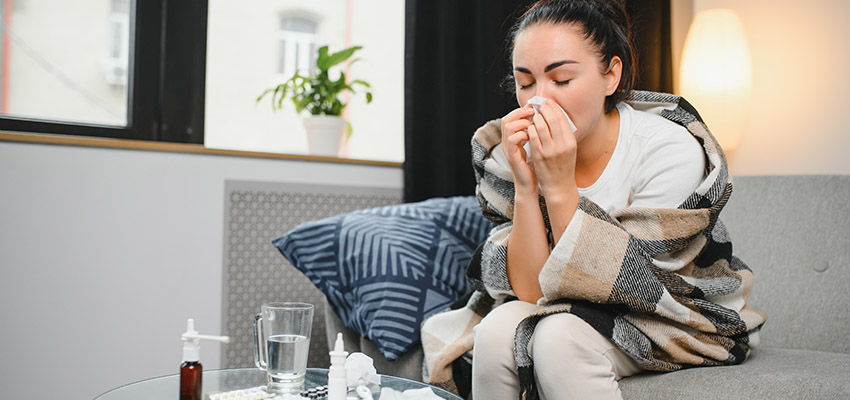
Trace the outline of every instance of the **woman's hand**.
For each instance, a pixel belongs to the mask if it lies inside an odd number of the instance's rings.
[[[554,238],[557,243],[575,212],[579,199],[575,178],[576,141],[566,117],[560,107],[550,102],[540,107],[540,114],[535,115],[533,108],[528,106],[514,110],[502,119],[502,146],[514,176],[515,188],[513,226],[508,242],[506,270],[510,284],[519,299],[533,303],[543,296],[538,279],[541,270],[549,256],[549,247],[546,230],[538,198],[538,179],[545,198]],[[530,143],[533,164],[526,163],[526,154],[522,145],[527,139]],[[533,116],[533,122],[528,119]]]
[[[533,116],[533,124],[527,127],[527,132],[531,148],[535,174],[539,182],[543,196],[549,199],[560,199],[577,190],[575,180],[575,171],[577,143],[566,116],[558,105],[549,100],[538,108],[540,113]]]
[[[534,113],[533,109],[529,106],[514,109],[501,119],[502,148],[510,165],[514,178],[514,183],[516,191],[523,191],[527,192],[532,191],[536,194],[537,186],[537,178],[533,169],[527,162],[525,149],[523,147],[524,142],[528,140],[529,136],[527,130],[533,123],[529,119]]]
[[[543,295],[537,278],[549,254],[549,249],[546,236],[546,231],[538,199],[537,177],[533,168],[527,162],[523,142],[529,139],[527,131],[534,124],[529,120],[534,113],[533,107],[527,106],[512,111],[502,118],[502,146],[513,174],[515,191],[512,229],[507,247],[506,272],[512,288],[519,299],[533,303]]]

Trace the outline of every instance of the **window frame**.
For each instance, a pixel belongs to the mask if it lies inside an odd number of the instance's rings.
[[[9,116],[0,116],[0,130],[33,133],[42,133],[183,143],[204,144],[204,104],[207,18],[208,0],[134,0],[130,11],[132,40],[127,85],[129,107],[126,127],[57,121]]]

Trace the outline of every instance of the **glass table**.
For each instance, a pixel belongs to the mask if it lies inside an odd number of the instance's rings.
[[[133,383],[116,388],[99,396],[94,400],[155,399],[164,399],[168,400],[179,398],[179,374],[174,374]],[[203,372],[203,391],[205,399],[212,394],[267,385],[266,372],[255,368],[209,370]],[[430,387],[437,396],[449,400],[462,400],[462,398],[441,388],[416,381],[387,375],[381,375],[381,387],[387,387],[400,391]],[[308,368],[305,380],[306,389],[327,384],[328,369]],[[351,391],[348,398],[356,398],[355,394]],[[375,400],[380,398],[379,393],[374,393]]]

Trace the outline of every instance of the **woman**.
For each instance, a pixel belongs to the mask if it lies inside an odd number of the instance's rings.
[[[479,129],[473,139],[473,158],[483,212],[496,225],[469,267],[468,277],[477,291],[465,309],[439,314],[423,325],[423,342],[430,381],[452,388],[448,361],[458,357],[471,332],[446,336],[452,344],[435,347],[432,334],[448,326],[472,326],[472,398],[477,399],[577,399],[621,398],[617,380],[647,370],[670,371],[692,366],[735,364],[743,362],[766,316],[744,305],[752,283],[752,272],[732,255],[727,236],[717,217],[731,190],[722,152],[688,104],[675,96],[633,91],[634,61],[628,17],[619,2],[599,0],[543,0],[533,5],[516,23],[511,39],[513,75],[519,108]],[[548,99],[536,112],[527,102],[535,96]],[[450,321],[462,313],[471,323],[460,324]]]

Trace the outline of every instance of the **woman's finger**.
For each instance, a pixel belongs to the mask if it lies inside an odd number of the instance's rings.
[[[541,143],[540,136],[540,132],[536,124],[531,124],[526,131],[527,131],[528,141],[531,147],[532,157],[536,154],[542,154],[543,147]]]
[[[525,131],[518,131],[506,137],[505,146],[515,146],[513,147],[521,146],[523,141],[529,140],[529,134]]]
[[[510,112],[502,118],[503,124],[507,122],[511,122],[524,119],[528,119],[533,113],[533,109],[529,107],[522,107],[515,109]]]
[[[564,112],[558,104],[550,100],[549,99],[546,103],[540,106],[540,111],[544,116],[547,122],[551,132],[551,137],[553,142],[556,146],[564,143],[564,135],[572,132]]]
[[[541,147],[544,148],[550,147],[552,143],[551,130],[549,124],[544,115],[540,113],[534,115],[533,119],[534,123],[533,125],[537,134],[536,136],[536,140]]]
[[[505,129],[508,130],[508,134],[512,133],[525,130],[533,123],[527,119],[522,119],[513,121],[504,124]]]
[[[502,138],[504,142],[506,137],[520,130],[523,130],[527,128],[528,120],[528,110],[521,107],[510,112],[501,119]]]

